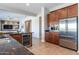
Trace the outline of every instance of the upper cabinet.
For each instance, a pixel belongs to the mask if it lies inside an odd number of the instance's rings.
[[[64,8],[57,10],[57,14],[59,17],[59,19],[66,18],[67,18],[67,8]]]
[[[51,24],[53,24],[59,21],[59,19],[61,19],[71,17],[78,16],[78,4],[75,4],[61,9],[60,9],[50,12],[48,16],[48,22],[49,26]]]
[[[57,13],[53,12],[50,14],[52,15],[51,20],[52,18],[52,22],[53,24],[56,20],[57,22],[56,14]]]
[[[68,17],[71,17],[78,16],[78,4],[74,4],[74,5],[68,7]]]
[[[58,21],[58,17],[56,13],[57,12],[51,12],[48,16],[48,23],[49,25],[53,24]]]
[[[49,25],[52,23],[51,16],[52,18],[51,14],[48,14],[48,25]]]

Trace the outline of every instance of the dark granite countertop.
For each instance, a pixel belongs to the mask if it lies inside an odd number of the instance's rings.
[[[14,39],[11,37],[7,35],[7,38],[1,38],[0,41],[0,55],[33,55],[33,53],[31,52],[18,42]]]

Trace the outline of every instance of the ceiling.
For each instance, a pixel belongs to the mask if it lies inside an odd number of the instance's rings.
[[[10,12],[4,10],[0,10],[0,20],[13,19],[21,20],[25,18],[26,16],[21,14]]]
[[[62,3],[30,3],[30,5],[28,6],[26,6],[26,3],[0,3],[0,9],[9,11],[22,14],[27,15],[34,15],[34,16],[38,14],[41,10],[41,7],[44,7],[48,9],[48,10],[59,5],[64,4]]]

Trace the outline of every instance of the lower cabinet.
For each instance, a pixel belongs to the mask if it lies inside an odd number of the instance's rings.
[[[20,43],[24,45],[25,46],[29,47],[32,46],[32,33],[27,33],[23,34],[10,34],[11,38],[12,37]]]
[[[45,38],[46,42],[50,42],[50,37],[48,36],[50,36],[49,32],[45,32]]]
[[[46,42],[48,42],[59,45],[59,33],[57,32],[46,32],[45,34],[45,38]]]
[[[10,34],[10,36],[11,36],[19,42],[22,43],[22,35],[20,34]]]
[[[53,43],[58,45],[59,43],[59,33],[57,32],[53,32]]]

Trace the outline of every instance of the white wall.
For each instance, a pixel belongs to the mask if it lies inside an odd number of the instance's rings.
[[[39,19],[37,17],[34,19],[32,19],[32,32],[34,32],[33,35],[33,37],[39,38]]]

